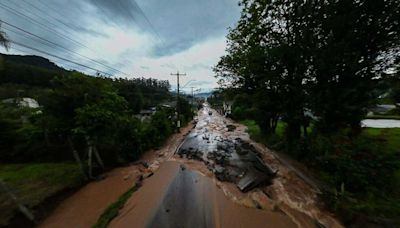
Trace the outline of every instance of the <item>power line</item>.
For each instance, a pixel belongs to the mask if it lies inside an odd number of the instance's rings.
[[[129,0],[127,0],[133,7],[137,9],[142,16],[148,24],[153,32],[157,36],[160,41],[162,41],[162,40],[159,34],[155,28],[146,15],[142,9],[136,1],[137,0],[131,0],[134,2],[132,2]]]
[[[82,67],[96,71],[105,75],[113,76],[110,74],[97,69],[80,63],[64,58],[57,55],[55,55],[45,51],[37,49],[38,48],[31,47],[27,45],[23,44],[20,43],[12,40],[10,40],[10,42],[18,46],[22,47],[38,52],[52,57],[57,58],[64,61],[69,62]]]
[[[4,23],[4,24],[25,33],[38,39],[42,40],[55,46],[62,49],[79,56],[95,63],[102,66],[112,70],[119,73],[127,75],[129,75],[112,67],[106,65],[98,61],[88,57],[80,54],[67,48],[63,47],[63,46],[44,38],[36,35],[32,33],[17,26],[11,24],[5,21],[0,19],[0,22]],[[10,31],[12,31],[11,29]]]
[[[67,28],[74,32],[75,29],[71,27],[71,26],[48,13],[49,12],[46,12],[40,8],[35,6],[35,5],[25,0],[21,0],[24,2],[34,8],[38,11],[50,17],[54,20],[58,22],[58,23],[63,25]],[[36,1],[40,4],[45,8],[46,8],[50,9],[50,11],[54,11],[55,10],[51,10],[46,4],[44,4],[40,1]],[[48,21],[49,23],[55,25],[52,23],[50,23],[49,20],[46,19],[36,14],[33,14],[41,18],[46,21]]]
[[[4,29],[10,32],[12,32],[18,35],[22,35],[27,38],[29,39],[30,37],[26,34],[22,33],[18,33],[18,32],[8,28],[4,27]],[[47,45],[49,47],[56,47],[57,49],[57,46],[53,45],[50,44],[50,45],[42,40],[38,39],[37,41],[42,44],[45,45]],[[12,48],[17,50],[17,49],[12,47]],[[116,72],[111,72],[114,73]],[[109,72],[108,74],[110,74]]]
[[[26,51],[27,50],[20,49],[15,47],[15,45],[10,48],[14,50],[15,50],[25,55],[31,55],[33,54]],[[72,65],[65,63],[63,67],[65,68],[68,67],[71,69],[74,67],[71,67]]]
[[[32,6],[38,10],[52,18],[61,24],[68,28],[73,32],[75,32],[76,29],[85,29],[80,26],[77,26],[73,24],[71,26],[69,23],[63,22],[63,21],[39,8],[30,3],[25,0],[22,0]],[[42,0],[38,0],[37,2],[42,6],[45,8],[46,8],[60,16],[63,17],[63,15],[56,9],[42,2]],[[104,64],[105,66],[104,60],[100,59],[99,61],[98,59],[98,63],[102,65]],[[117,70],[118,72],[123,74],[127,75],[129,75],[125,73]],[[93,52],[97,54],[97,53],[95,50],[91,49],[89,49]],[[103,11],[102,11],[103,13],[105,12]]]
[[[15,15],[24,17],[27,20],[33,22],[38,25],[47,30],[54,33],[61,38],[75,43],[76,44],[80,46],[91,50],[90,48],[85,45],[66,36],[62,34],[48,26],[38,21],[33,18],[22,13],[0,2],[0,8],[2,8],[10,12]]]

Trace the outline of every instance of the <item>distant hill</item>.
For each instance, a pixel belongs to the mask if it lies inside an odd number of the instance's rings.
[[[212,91],[210,92],[197,93],[195,96],[197,97],[206,98],[207,98],[211,96],[212,95]]]
[[[63,71],[64,69],[58,66],[54,63],[47,59],[43,57],[32,55],[8,55],[0,53],[0,58],[4,59],[3,60],[3,61],[12,62],[18,64],[26,65],[29,66],[33,66],[43,68],[49,70]]]
[[[45,58],[38,56],[26,55],[28,56],[14,55],[8,55],[0,53],[0,83],[22,84],[36,86],[49,86],[51,81],[56,75],[60,75],[68,72],[68,71]]]

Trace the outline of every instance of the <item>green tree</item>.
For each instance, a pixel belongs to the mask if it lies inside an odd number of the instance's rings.
[[[303,112],[306,102],[305,82],[310,78],[310,67],[307,63],[306,55],[307,45],[298,45],[307,39],[307,34],[299,28],[306,26],[306,21],[302,20],[308,12],[299,10],[302,3],[295,1],[291,1],[245,0],[241,2],[243,9],[241,17],[236,28],[232,29],[228,36],[227,56],[222,57],[215,69],[217,76],[221,78],[223,83],[241,88],[243,93],[250,95],[253,100],[257,100],[257,120],[265,131],[273,131],[280,114],[288,124],[287,133],[289,141],[295,141],[300,138],[300,127],[303,119]],[[260,102],[260,97],[269,97]]]
[[[236,27],[229,32],[228,39],[227,55],[223,56],[215,68],[215,72],[224,86],[239,88],[254,100],[261,95],[272,98],[269,101],[265,99],[256,107],[259,124],[280,114],[287,125],[286,131],[288,142],[297,141],[301,136],[301,125],[307,126],[304,116],[305,109],[310,109],[320,120],[318,125],[322,131],[333,132],[340,128],[347,127],[353,128],[355,134],[360,127],[360,121],[365,116],[367,108],[374,104],[376,97],[375,89],[379,85],[378,81],[386,70],[398,61],[399,33],[399,2],[395,0],[385,1],[300,1],[242,0],[243,9],[241,17]],[[260,124],[265,128],[273,128],[268,124]]]
[[[0,24],[0,45],[6,48],[7,50],[9,47],[9,40],[7,34],[5,32],[1,31],[1,22]]]
[[[399,36],[400,28],[400,15],[399,10],[400,2],[396,0],[382,1],[363,0],[359,1],[317,1],[310,6],[315,10],[310,11],[313,22],[311,27],[312,35],[311,57],[313,68],[313,80],[309,82],[312,108],[317,116],[321,117],[320,125],[324,131],[335,131],[339,128],[350,126],[355,132],[359,132],[361,119],[365,116],[367,108],[374,104],[377,97],[373,92],[379,85],[379,81],[383,76],[386,70],[391,67],[399,59],[398,50],[400,42]]]

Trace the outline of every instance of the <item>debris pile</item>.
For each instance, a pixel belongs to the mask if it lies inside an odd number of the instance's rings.
[[[245,192],[264,184],[270,184],[276,173],[275,171],[263,162],[257,150],[250,144],[238,138],[234,140],[224,138],[219,135],[207,134],[202,134],[198,135],[194,135],[187,140],[178,151],[178,155],[182,158],[197,160],[204,162],[208,169],[213,172],[218,180],[223,181],[231,182],[236,184],[240,190]]]

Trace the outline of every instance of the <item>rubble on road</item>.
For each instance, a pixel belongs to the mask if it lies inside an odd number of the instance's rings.
[[[245,192],[261,185],[268,185],[272,183],[272,179],[275,177],[276,173],[272,168],[265,164],[260,157],[260,153],[249,143],[244,141],[240,138],[230,139],[223,134],[224,131],[234,131],[237,127],[233,125],[227,125],[223,128],[216,126],[211,126],[203,121],[205,119],[200,119],[196,127],[192,133],[187,136],[186,140],[177,152],[177,155],[181,158],[190,159],[204,162],[208,169],[213,172],[217,179],[221,181],[225,181],[235,183],[241,191]]]

